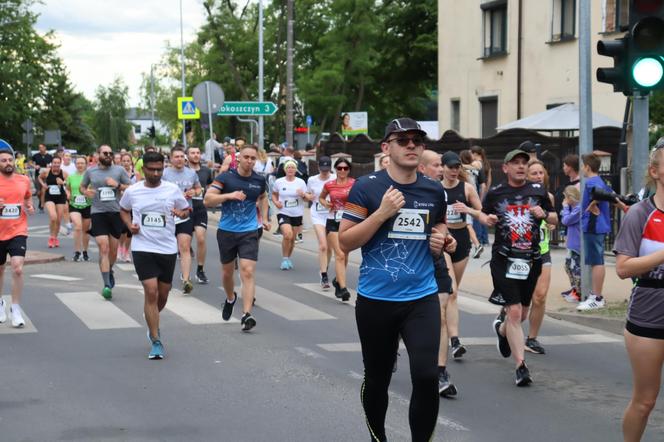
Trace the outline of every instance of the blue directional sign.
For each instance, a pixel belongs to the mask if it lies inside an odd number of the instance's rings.
[[[313,119],[311,115],[307,115],[306,118],[306,124],[307,126],[311,126],[313,122]]]

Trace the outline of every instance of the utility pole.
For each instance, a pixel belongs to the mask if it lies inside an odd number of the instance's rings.
[[[294,1],[292,0],[288,0],[287,3],[287,92],[286,115],[286,141],[289,146],[294,146],[293,137],[294,124],[293,119],[293,55],[294,49],[293,49]]]
[[[183,31],[183,9],[182,0],[180,0],[180,13],[181,47],[181,77],[182,97],[186,97],[185,72],[184,46]],[[183,146],[187,149],[186,129],[186,125],[183,119],[183,130],[182,134]]]
[[[263,50],[264,52],[263,43],[263,4],[262,0],[258,0],[259,21],[258,32],[258,59],[259,57],[258,66],[258,101],[263,103],[264,97],[264,67]],[[264,116],[258,116],[258,145],[260,149],[264,148]]]
[[[151,122],[151,127],[153,132],[152,135],[152,144],[155,145],[156,134],[155,121],[155,108],[154,85],[154,75],[153,71],[155,66],[151,65],[150,80],[150,92]]]

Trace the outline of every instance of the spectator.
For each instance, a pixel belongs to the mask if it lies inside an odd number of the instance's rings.
[[[561,293],[567,302],[578,303],[580,300],[580,264],[580,224],[581,218],[580,191],[575,185],[570,185],[565,188],[563,193],[564,197],[562,204],[561,223],[567,227],[567,235],[566,240],[567,256],[565,262],[565,269],[570,281],[571,289]]]
[[[478,193],[480,194],[480,198],[483,199],[486,192],[491,187],[492,181],[491,166],[484,149],[479,146],[472,146],[470,150],[474,160],[472,164],[482,172],[478,176],[477,184],[478,186]],[[479,241],[482,246],[489,245],[488,230],[486,226],[482,224],[477,220],[473,218],[473,227],[477,235]],[[484,190],[481,189],[482,184],[484,184]]]
[[[387,168],[390,163],[390,159],[389,155],[385,154],[382,154],[379,159],[379,168],[380,170],[384,170]]]
[[[271,160],[263,149],[257,149],[257,160],[254,166],[253,171],[261,175],[267,179],[268,176],[273,173],[274,168],[272,164]]]
[[[308,167],[306,163],[302,159],[302,152],[298,150],[294,152],[294,158],[297,163],[297,176],[305,181],[305,183],[307,182],[309,177],[308,172]]]

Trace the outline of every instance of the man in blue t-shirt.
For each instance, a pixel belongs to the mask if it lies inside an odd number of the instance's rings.
[[[409,118],[398,118],[387,125],[381,147],[391,160],[388,168],[359,178],[349,194],[339,232],[340,245],[345,253],[361,247],[362,253],[356,309],[356,319],[362,350],[365,372],[361,398],[372,440],[386,441],[385,426],[389,385],[398,344],[398,336],[402,337],[409,355],[413,388],[410,416],[412,441],[431,440],[436,425],[439,404],[438,389],[438,354],[441,322],[437,283],[434,274],[434,256],[440,256],[443,250],[453,252],[456,243],[449,237],[445,223],[446,204],[445,191],[440,183],[417,172],[424,145],[426,134],[417,122]]]
[[[257,149],[252,145],[244,145],[238,156],[238,167],[222,173],[215,178],[205,195],[204,204],[208,207],[222,206],[222,216],[218,224],[217,238],[222,266],[223,284],[227,297],[223,305],[222,318],[227,321],[230,319],[237,297],[234,291],[234,282],[235,260],[239,257],[240,276],[242,281],[243,313],[241,324],[243,331],[250,331],[256,324],[256,320],[251,314],[255,293],[254,273],[258,254],[259,235],[257,205],[259,205],[261,214],[266,215],[268,208],[265,179],[253,171],[257,156]],[[265,216],[262,226],[266,229],[270,229],[269,219]]]

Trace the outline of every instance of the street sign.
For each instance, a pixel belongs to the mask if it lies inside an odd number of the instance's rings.
[[[183,120],[196,119],[200,119],[200,112],[193,101],[193,97],[178,97],[178,119]]]
[[[61,144],[61,132],[58,128],[58,130],[48,130],[44,131],[44,144],[47,145],[53,145],[60,146]]]
[[[311,115],[307,115],[306,118],[306,124],[307,126],[311,126],[313,122],[312,116]]]
[[[9,149],[13,149],[11,145],[6,141],[2,139],[0,139],[0,148]]]
[[[210,81],[204,81],[195,86],[193,93],[193,100],[195,105],[204,112],[211,113],[215,113],[223,106],[225,97],[222,88],[217,83]],[[208,95],[209,97],[209,104],[208,101]],[[209,90],[209,96],[208,93],[208,88]]]
[[[272,102],[225,102],[224,104],[217,113],[218,116],[269,116],[275,114],[277,110],[276,104]]]

